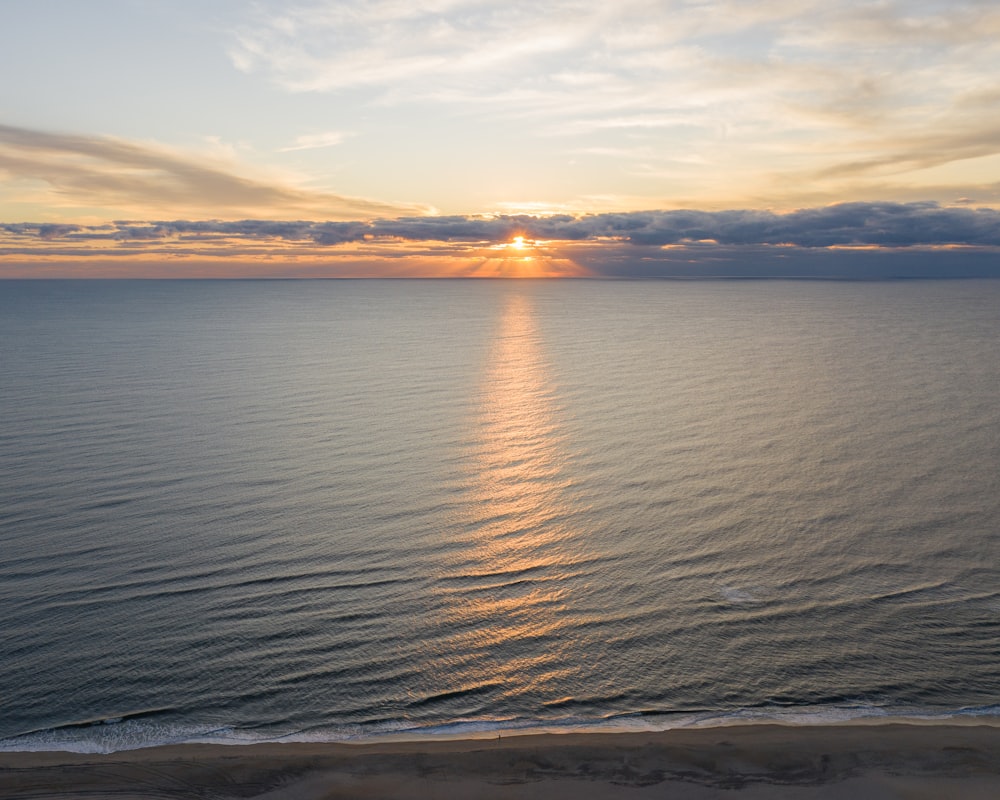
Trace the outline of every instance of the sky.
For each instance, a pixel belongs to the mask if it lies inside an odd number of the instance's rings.
[[[0,277],[728,276],[899,277],[1000,275],[1000,4],[993,0],[616,0],[258,0],[3,0],[0,49]]]

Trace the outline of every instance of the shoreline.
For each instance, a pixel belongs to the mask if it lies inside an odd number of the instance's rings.
[[[170,747],[195,746],[234,748],[268,745],[361,745],[463,741],[475,742],[529,736],[588,736],[674,733],[679,731],[720,730],[766,726],[795,728],[860,727],[899,725],[922,726],[988,726],[1000,728],[1000,706],[968,708],[950,712],[842,715],[826,716],[807,712],[762,714],[753,716],[725,715],[694,718],[686,714],[625,715],[612,719],[550,723],[507,720],[488,721],[462,720],[434,725],[348,735],[325,734],[321,731],[279,734],[272,737],[225,736],[209,730],[170,740],[102,748],[101,734],[118,725],[131,723],[145,716],[147,712],[129,713],[118,716],[65,723],[56,727],[32,730],[0,739],[0,755],[23,753],[61,753],[85,755],[105,755]],[[15,742],[58,730],[75,730],[96,733],[96,737],[34,742],[23,748],[11,747]]]
[[[973,718],[960,721],[869,721],[815,725],[757,723],[643,732],[513,733],[492,738],[446,738],[315,743],[177,744],[105,754],[58,752],[0,752],[0,798],[147,798],[192,797],[321,800],[344,797],[415,798],[457,797],[562,799],[675,797],[806,798],[992,798],[1000,796],[1000,723]]]

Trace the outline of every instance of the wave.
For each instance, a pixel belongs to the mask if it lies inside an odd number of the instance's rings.
[[[72,722],[45,729],[34,730],[0,740],[0,752],[36,752],[59,751],[86,754],[103,754],[175,744],[213,744],[235,746],[269,743],[357,743],[389,740],[488,739],[504,736],[549,733],[652,733],[687,728],[719,728],[738,725],[769,724],[796,726],[817,726],[856,723],[879,724],[944,724],[974,720],[1000,726],[1000,704],[947,709],[895,708],[865,704],[856,705],[746,708],[728,711],[708,710],[677,712],[643,711],[609,715],[602,717],[570,716],[557,719],[460,719],[419,726],[405,720],[385,720],[375,723],[324,726],[294,731],[273,728],[244,728],[157,720],[172,709],[153,709]]]
[[[736,605],[749,604],[758,604],[764,602],[758,595],[752,591],[732,586],[721,586],[719,592],[725,602]]]

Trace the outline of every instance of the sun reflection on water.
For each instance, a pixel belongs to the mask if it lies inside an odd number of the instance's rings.
[[[567,674],[561,654],[568,645],[565,627],[569,580],[581,573],[584,559],[573,536],[565,466],[564,439],[558,427],[558,412],[534,319],[530,293],[513,292],[507,300],[481,388],[481,399],[474,424],[474,439],[461,541],[438,584],[444,611],[446,669],[459,691],[491,687],[505,697],[530,692],[544,696],[554,693]]]

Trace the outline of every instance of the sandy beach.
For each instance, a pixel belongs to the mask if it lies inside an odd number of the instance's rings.
[[[972,800],[1000,797],[1000,727],[975,724],[859,724],[812,726],[752,725],[646,733],[541,734],[488,739],[378,742],[374,744],[267,744],[247,746],[179,745],[101,755],[62,753],[0,753],[0,798],[258,798],[300,800],[329,800],[333,798],[480,798],[487,800],[514,798],[583,798],[821,798],[960,798]]]

